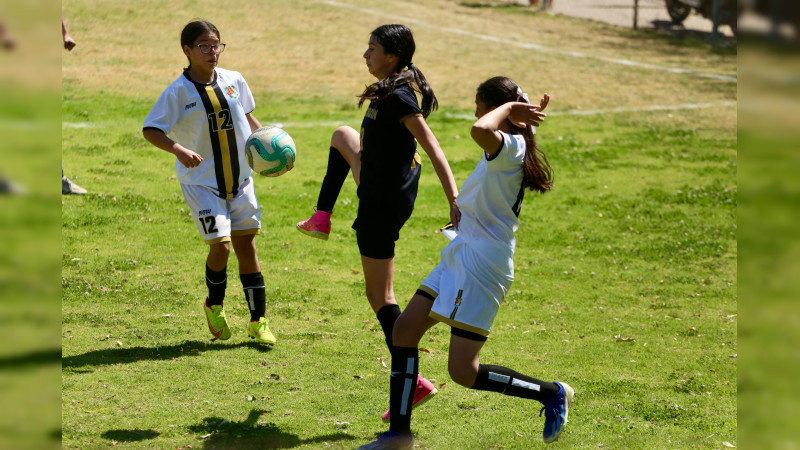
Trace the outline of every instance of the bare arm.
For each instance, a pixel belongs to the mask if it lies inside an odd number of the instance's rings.
[[[499,150],[502,139],[499,131],[509,131],[505,121],[508,119],[517,126],[524,127],[528,125],[539,126],[539,122],[543,121],[547,115],[542,112],[546,107],[550,98],[549,94],[544,94],[539,106],[521,102],[509,102],[493,109],[478,119],[472,126],[471,133],[473,139],[489,156],[494,156]]]
[[[149,128],[142,131],[145,139],[155,146],[170,153],[174,154],[183,165],[189,168],[196,167],[204,160],[198,153],[184,147],[171,139],[160,130]]]
[[[63,40],[64,48],[70,51],[76,46],[76,42],[74,40],[70,35],[65,24],[63,17],[62,18],[62,36]]]
[[[430,159],[443,187],[450,206],[450,220],[457,229],[461,214],[457,206],[456,201],[458,194],[458,189],[450,167],[444,154],[436,138],[433,134],[422,116],[412,116],[405,119],[403,123],[416,139],[422,147]]]
[[[262,127],[261,122],[260,124],[259,120],[251,113],[246,114],[246,115],[251,131],[252,132]]]

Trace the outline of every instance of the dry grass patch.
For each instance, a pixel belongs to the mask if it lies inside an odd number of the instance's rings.
[[[528,12],[525,8],[502,8],[474,7],[446,0],[420,2],[357,1],[353,2],[293,1],[258,2],[245,0],[229,10],[219,10],[216,4],[204,2],[196,4],[141,1],[134,7],[127,3],[79,2],[68,1],[63,5],[79,45],[77,52],[64,56],[63,78],[89,90],[107,90],[141,98],[155,98],[187,63],[178,45],[181,26],[194,17],[205,17],[217,25],[228,45],[220,66],[242,71],[257,96],[321,97],[336,102],[351,102],[370,79],[362,58],[370,30],[383,23],[399,22],[408,24],[416,34],[417,46],[416,62],[433,84],[442,106],[471,110],[476,84],[494,74],[508,74],[536,95],[548,90],[557,100],[553,109],[594,109],[606,107],[640,107],[652,105],[735,100],[735,83],[599,61],[593,57],[617,58],[712,73],[733,74],[736,68],[735,54],[714,54],[707,49],[676,45],[668,39],[643,32],[636,34],[605,25]],[[545,49],[524,48],[531,43]]]

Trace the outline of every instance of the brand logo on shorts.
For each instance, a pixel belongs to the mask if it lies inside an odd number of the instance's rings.
[[[185,111],[195,107],[197,104],[197,102],[193,102],[186,105],[185,106]]]
[[[458,292],[456,299],[455,298],[454,308],[450,316],[450,319],[453,320],[456,313],[461,304],[462,300],[461,298],[463,293],[463,289],[460,289]]]
[[[234,99],[238,98],[239,94],[235,87],[231,85],[232,86],[228,86],[225,88],[227,94],[230,98]]]

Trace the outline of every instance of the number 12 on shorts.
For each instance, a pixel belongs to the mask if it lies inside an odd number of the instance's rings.
[[[219,231],[216,226],[216,221],[215,216],[205,216],[198,219],[200,223],[203,228],[205,234],[215,233]]]

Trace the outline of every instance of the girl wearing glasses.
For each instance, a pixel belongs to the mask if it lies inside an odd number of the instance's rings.
[[[176,156],[175,170],[195,224],[201,236],[209,247],[205,268],[208,295],[203,306],[209,330],[215,339],[228,340],[231,336],[223,305],[227,281],[227,263],[231,245],[238,259],[240,278],[251,316],[247,329],[248,336],[271,347],[276,342],[265,317],[265,285],[257,255],[254,238],[261,231],[260,208],[255,194],[251,172],[244,153],[244,145],[250,134],[262,126],[252,113],[255,107],[254,98],[245,80],[239,72],[217,68],[218,60],[225,47],[217,28],[206,20],[194,20],[185,26],[181,34],[181,47],[190,64],[182,73],[160,96],[144,122],[143,135],[153,145]]]

